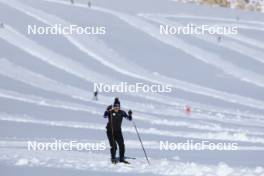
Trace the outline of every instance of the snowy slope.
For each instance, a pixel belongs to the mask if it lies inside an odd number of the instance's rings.
[[[72,4],[68,1],[60,0],[0,0],[0,20],[5,24],[0,30],[0,104],[0,170],[3,175],[161,175],[264,175],[264,96],[263,92],[264,82],[264,13],[246,12],[230,9],[176,3],[170,0],[136,0],[132,1],[116,0],[112,1],[104,0],[92,1],[92,7],[88,8],[87,1],[80,0]],[[135,131],[130,121],[123,120],[123,129],[127,156],[137,158],[130,160],[131,165],[111,165],[108,148],[102,151],[27,151],[27,141],[52,142],[56,139],[65,141],[102,142],[109,146],[105,133],[106,119],[101,118],[106,106],[112,103],[115,96],[120,97],[122,109],[131,109],[152,165],[147,164]],[[193,35],[183,36],[163,36],[159,34],[159,24],[180,25],[189,23],[202,24],[238,24],[240,33],[235,36],[224,36],[221,43],[217,43],[217,37],[211,35],[197,36]],[[124,81],[131,83],[142,82],[150,84],[170,84],[173,88],[172,93],[99,93],[99,101],[93,101],[93,81],[114,84]],[[104,36],[72,35],[27,35],[27,24],[46,26],[57,24],[67,25],[74,24],[82,26],[89,25],[105,25],[108,33]],[[188,140],[199,141],[205,140],[213,142],[237,142],[239,147],[237,151],[170,151],[160,150],[160,141],[184,142]],[[192,111],[189,115],[183,110],[186,105],[192,106]],[[235,19],[239,14],[239,20]]]
[[[223,0],[219,1],[211,0],[174,0],[172,1],[183,3],[194,3],[200,5],[198,4],[213,6],[211,7],[218,6],[228,8],[242,9],[243,10],[252,11],[263,12],[264,10],[264,1],[262,0]]]

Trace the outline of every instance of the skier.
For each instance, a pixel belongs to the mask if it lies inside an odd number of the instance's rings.
[[[0,28],[4,28],[4,23],[2,22],[0,22]]]
[[[119,161],[124,163],[129,164],[130,163],[126,161],[124,157],[125,151],[124,139],[123,138],[121,126],[123,118],[125,118],[131,121],[132,119],[132,111],[130,110],[129,109],[128,116],[126,112],[120,109],[120,102],[118,98],[115,98],[114,104],[112,108],[112,105],[108,106],[107,109],[104,114],[104,118],[108,118],[108,122],[106,127],[107,131],[107,136],[109,141],[110,147],[111,157],[111,161],[114,165],[115,164],[118,162],[116,158],[116,153],[117,147],[116,143],[118,144],[119,150],[119,157],[120,155]]]
[[[71,4],[74,4],[74,0],[70,0]]]
[[[98,98],[98,92],[97,89],[94,93],[94,100],[96,100],[97,102]]]
[[[219,44],[221,42],[222,38],[221,36],[218,36],[217,41]]]
[[[88,7],[91,8],[91,3],[92,2],[88,1]]]

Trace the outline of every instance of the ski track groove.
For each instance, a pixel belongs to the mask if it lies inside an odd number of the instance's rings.
[[[107,60],[97,55],[97,57],[90,49],[85,49],[87,45],[82,45],[80,41],[76,43],[75,41],[75,46],[79,46],[80,50],[85,51],[88,55],[90,54],[101,63],[123,74],[148,81],[157,83],[162,84],[168,84],[173,86],[176,88],[195,93],[200,94],[211,97],[234,103],[240,103],[246,100],[241,100],[241,98],[245,98],[237,95],[231,94],[224,92],[219,91],[188,83],[183,81],[170,78],[161,75],[159,76],[151,74],[147,72],[143,69],[138,67],[137,65],[133,65],[133,70],[140,69],[135,72],[133,71],[127,72],[131,67],[131,63],[125,65],[125,69],[116,69],[115,65],[108,62],[108,60],[114,57],[107,57]],[[130,25],[140,30],[147,32],[137,26],[148,26],[146,29],[148,28],[152,29],[154,27],[149,24],[143,21],[138,18],[124,14],[99,7],[93,7],[92,9],[113,15],[124,21]],[[223,64],[217,64],[225,69],[226,65],[231,71],[239,69],[227,64],[221,65]],[[249,75],[252,73],[248,71],[243,71],[244,74],[243,81],[251,81],[245,75]],[[45,1],[58,3],[66,5],[71,5],[61,1],[51,0],[43,0]],[[54,16],[53,16],[52,20],[57,19],[59,23],[65,24],[65,20],[62,20]],[[79,7],[86,8],[86,6],[81,4],[76,3],[75,6]],[[143,76],[137,74],[138,72],[143,73],[148,76],[141,77]],[[242,103],[247,106],[253,104],[253,102],[247,103]],[[206,63],[213,60],[211,58],[206,61]],[[253,99],[247,98],[248,101],[254,101]],[[256,76],[260,79],[264,78],[258,75]],[[118,59],[118,64],[121,64],[120,61],[121,58]],[[111,60],[115,63],[117,58]],[[104,49],[105,52],[110,49]],[[43,16],[44,19],[48,15]],[[156,34],[152,37],[157,37]],[[228,98],[233,96],[233,99]],[[133,23],[142,24],[138,25]],[[190,87],[190,89],[186,88]],[[236,74],[236,72],[233,73]],[[124,63],[126,62],[121,62]]]
[[[262,76],[257,74],[252,71],[245,70],[238,67],[228,62],[221,59],[217,54],[209,52],[193,45],[187,43],[181,40],[177,40],[171,37],[165,37],[161,36],[156,32],[155,27],[148,23],[136,17],[127,15],[120,12],[115,11],[107,9],[100,7],[94,6],[91,10],[95,10],[110,14],[122,20],[137,29],[144,32],[158,40],[164,43],[172,46],[176,48],[181,50],[187,54],[192,56],[200,61],[218,68],[229,75],[231,75],[240,80],[260,87],[264,87],[264,80]],[[53,2],[68,5],[72,5],[61,1],[53,0],[43,0],[46,1]],[[87,8],[87,5],[77,4],[73,5],[80,7]],[[105,60],[101,63],[108,65],[110,64]],[[81,50],[85,51],[82,45]],[[139,78],[142,77],[139,75],[135,75]],[[124,69],[123,72],[127,72]],[[91,54],[91,50],[89,53]],[[115,66],[110,66],[113,67]]]
[[[53,92],[67,96],[84,101],[89,102],[95,103],[106,106],[108,102],[112,102],[110,97],[104,97],[100,102],[96,101],[92,101],[87,93],[83,90],[76,89],[62,83],[59,83],[55,81],[45,77],[45,76],[34,73],[21,67],[16,65],[5,59],[0,59],[1,67],[0,74],[21,82],[25,83],[43,90]],[[189,126],[184,122],[179,123],[179,121],[155,118],[153,115],[151,116],[140,113],[138,113],[138,119],[149,123],[156,124],[161,124],[169,126],[178,126],[182,125],[193,128],[200,129],[209,129],[205,126],[199,126],[193,125]],[[252,118],[250,121],[243,120],[245,121],[242,123],[238,120],[230,120],[232,119],[227,120],[217,118],[213,119],[197,113],[195,116],[201,119],[209,119],[222,122],[225,121],[228,123],[233,123],[238,125],[243,124],[248,126],[249,124],[259,126],[264,123],[256,120],[255,124]],[[164,115],[158,111],[152,110],[157,108],[148,108],[142,104],[136,104],[132,102],[128,101],[123,101],[125,105],[124,107],[137,109],[137,111],[145,113],[152,111],[153,114],[158,115]],[[177,113],[173,110],[167,108],[165,115],[171,115],[176,116],[180,113]],[[212,128],[210,126],[211,130],[223,130],[223,128],[217,125]],[[93,109],[91,106],[86,109]],[[42,101],[41,103],[46,103]]]
[[[259,135],[263,136],[264,134],[263,132],[254,131],[248,130],[245,128],[237,128],[223,127],[215,123],[209,124],[209,125],[205,123],[201,122],[197,123],[198,122],[190,122],[175,120],[169,120],[165,118],[160,119],[154,116],[150,116],[143,113],[138,113],[137,111],[136,115],[137,117],[136,119],[144,122],[152,124],[161,126],[182,127],[186,127],[190,129],[194,129],[199,130],[213,132],[219,132],[223,131],[230,132],[242,132],[249,135]],[[93,115],[98,115],[102,116],[102,112],[100,112],[101,109],[90,107],[92,106],[83,105],[61,101],[56,101],[41,97],[24,95],[22,94],[10,91],[2,90],[0,88],[0,97],[29,103],[40,106],[58,108],[76,111],[81,111],[85,112],[90,113]]]
[[[223,21],[227,21],[238,22],[236,21],[231,19],[221,18],[207,17],[201,16],[183,15],[177,14],[179,15],[171,14],[150,14],[150,15],[158,17],[169,18],[178,18],[195,19],[214,20]],[[245,43],[249,45],[254,46],[254,47],[264,49],[264,45],[263,42],[250,38],[244,35],[239,34],[239,35],[234,36],[230,35],[226,35],[226,37],[232,38],[234,40],[240,41],[241,43]],[[259,21],[255,21],[239,20],[239,24],[240,23],[244,21],[244,23],[255,24],[257,24],[263,26],[261,29],[264,30],[264,24]]]
[[[264,144],[264,138],[258,137],[247,136],[245,133],[240,133],[218,132],[197,132],[193,133],[193,132],[178,131],[161,130],[154,128],[138,128],[138,129],[141,134],[161,136],[165,136],[175,138],[199,139],[216,140],[226,141],[244,142]],[[12,115],[4,113],[3,113],[1,114],[0,115],[0,121],[15,122],[19,123],[36,124],[48,126],[62,127],[82,129],[87,129],[105,131],[105,125],[100,123],[77,122],[71,121],[55,121],[43,120],[39,120],[32,118],[29,116],[23,115],[22,117],[18,115]],[[123,126],[122,131],[127,132],[134,134],[135,134],[135,131],[133,127],[124,127]]]
[[[152,95],[147,96],[149,95],[138,95],[142,98],[144,98],[152,100],[163,103],[173,105],[173,106],[175,105],[179,105],[179,104],[171,100],[173,99],[169,98],[162,96],[157,96],[156,94],[155,99],[153,95],[151,96]],[[19,34],[10,27],[6,27],[9,28],[10,28],[12,33],[15,35]],[[3,61],[3,64],[7,62],[6,59],[2,58],[1,61],[2,63]],[[52,58],[57,58],[57,55],[52,55],[51,54]],[[59,62],[56,62],[56,66],[55,67],[57,67],[57,65],[61,63],[60,59]],[[46,55],[42,52],[41,52],[38,50],[35,51],[38,52],[43,53],[43,55]],[[38,54],[36,57],[40,57]],[[68,67],[67,65],[68,69],[70,69],[69,65]],[[88,80],[91,82],[94,80]],[[210,108],[204,108],[207,109],[212,109]],[[26,42],[29,42],[24,40],[22,40]],[[65,62],[67,63],[67,58]],[[103,77],[101,74],[100,77]],[[39,45],[40,49],[43,49],[40,47]],[[65,92],[64,90],[61,92]],[[87,76],[86,81],[88,78]],[[5,72],[2,73],[5,74]],[[112,80],[111,80],[111,81],[115,82]],[[8,34],[11,35],[13,34]],[[34,44],[30,45],[31,46]],[[24,45],[19,45],[22,46]],[[5,69],[7,68],[2,68]],[[91,75],[93,75],[92,73]],[[67,85],[66,87],[68,87]],[[16,42],[17,44],[17,41]],[[109,82],[109,79],[108,80]],[[85,96],[86,98],[86,95]]]
[[[264,55],[264,53],[260,51],[258,51],[252,48],[250,48],[247,46],[242,45],[236,42],[229,41],[225,39],[225,40],[220,43],[216,43],[215,38],[214,36],[210,38],[208,34],[206,39],[205,37],[207,36],[205,35],[202,37],[198,35],[192,35],[192,36],[204,41],[211,43],[215,45],[220,46],[229,50],[231,50],[249,57],[263,64],[264,64],[264,60],[262,56]],[[140,14],[139,16],[144,18],[145,19],[161,24],[173,26],[180,26],[180,23],[177,23],[167,19],[158,17],[155,17],[155,15],[144,14]],[[237,36],[236,37],[237,39]],[[230,47],[231,46],[233,47]]]
[[[37,58],[39,58],[57,68],[61,69],[61,68],[69,73],[72,73],[68,71],[71,69],[68,65],[62,64],[62,63],[64,60],[66,64],[67,62],[67,58],[63,60],[58,60],[53,62],[49,62],[52,60],[49,58],[42,58],[40,55],[44,56],[46,54],[41,50],[48,50],[52,58],[56,58],[61,57],[53,53],[46,48],[44,48],[38,44],[36,44],[39,47],[35,49],[35,52],[30,51],[26,48],[21,48],[33,55]],[[146,95],[138,95],[142,98],[144,98],[167,104],[174,105],[178,105],[178,103],[172,101],[172,99],[167,97],[162,96],[158,96],[158,94],[156,94],[155,99],[153,95],[148,95],[144,94]],[[19,35],[16,37],[20,38],[23,36],[20,34],[12,28],[8,26],[5,28],[9,29],[12,34],[6,33],[9,35],[5,36],[3,36],[7,34],[2,32],[2,37],[6,37],[5,38],[13,34],[14,35]],[[86,74],[91,76],[87,77],[86,76],[86,81],[89,80],[87,81],[93,82],[93,78],[98,76],[98,74],[94,75],[93,73],[88,73]],[[33,48],[34,43],[31,42],[31,40],[27,39],[24,36],[22,41],[25,41],[25,43],[26,43],[30,42],[30,46],[32,50]],[[18,41],[13,41],[14,38],[10,39],[9,37],[8,40],[11,44],[18,43],[20,42]],[[79,73],[74,72],[77,73],[73,75],[78,75],[82,74],[81,72]],[[100,79],[98,80],[106,81],[106,79]],[[15,45],[19,47],[24,45],[20,44],[22,45]],[[43,54],[38,54],[36,55],[34,53],[41,53]],[[75,65],[77,64],[77,66],[78,66],[78,63],[72,63]],[[61,64],[63,66],[65,67],[57,66]],[[4,61],[4,57],[0,60]],[[99,77],[103,77],[103,75],[99,75]],[[111,80],[108,77],[107,81]],[[110,81],[114,82],[116,81],[112,80]],[[78,69],[78,67],[76,69],[77,71]],[[91,78],[91,80],[89,79],[87,78]],[[0,36],[1,38],[1,34]]]
[[[219,99],[233,103],[241,104],[246,106],[250,106],[256,108],[263,109],[264,106],[262,101],[255,100],[250,98],[247,98],[233,94],[230,94],[225,92],[217,91],[213,89],[206,88],[185,82],[165,77],[161,75],[156,80],[152,73],[151,76],[142,76],[137,74],[138,73],[129,72],[125,70],[121,70],[119,69],[115,71],[117,71],[123,74],[128,74],[128,76],[131,76],[136,78],[145,80],[151,82],[155,81],[153,82],[160,84],[169,84],[175,87],[176,88],[195,93]],[[32,16],[39,20],[42,20],[42,22],[45,22],[50,25],[51,23],[46,21],[49,21],[41,19],[51,15],[42,12],[40,13],[44,13],[41,18],[29,12],[29,11],[33,11],[38,14],[41,12],[33,9],[18,3],[17,1],[10,0],[7,4],[7,5],[11,5],[13,1],[13,8],[16,8],[21,11],[27,14],[28,15]],[[87,50],[85,45],[83,45],[79,42],[74,42],[74,43],[80,50],[85,51],[91,54],[91,56],[96,57],[95,60],[96,59],[101,63],[107,66],[109,66],[113,69],[116,69],[115,68],[114,64],[107,65],[108,61],[96,55],[92,52],[89,50]],[[50,20],[59,20],[58,22],[65,24],[65,20],[62,20],[57,17],[53,16]],[[99,8],[99,11],[107,12],[112,14],[113,13],[118,13],[107,10]],[[127,68],[131,68],[131,65],[127,65]],[[141,69],[142,73],[145,73],[145,71]],[[73,41],[71,36],[70,41]],[[133,68],[138,68],[135,66],[133,66]],[[23,7],[17,7],[18,5]],[[24,10],[25,7],[28,10]],[[124,14],[121,14],[121,16],[124,16]],[[118,17],[122,19],[123,19],[123,17]],[[263,105],[258,105],[258,104],[262,104]],[[144,74],[148,75],[148,73]],[[138,20],[137,17],[136,20]]]

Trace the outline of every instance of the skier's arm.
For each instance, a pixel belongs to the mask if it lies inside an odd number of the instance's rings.
[[[109,105],[104,113],[104,118],[108,118],[111,108],[112,110],[112,105]]]
[[[123,117],[125,117],[127,119],[131,121],[132,119],[132,112],[133,111],[129,110],[128,115],[124,110],[123,113]]]
[[[104,116],[104,118],[108,118],[109,114],[109,111],[105,111],[104,114],[103,118]]]

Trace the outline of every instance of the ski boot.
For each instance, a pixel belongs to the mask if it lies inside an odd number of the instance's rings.
[[[129,162],[123,159],[120,159],[119,162],[122,163],[127,164],[131,164]]]
[[[111,161],[112,164],[117,164],[117,160],[114,158],[112,158]]]

